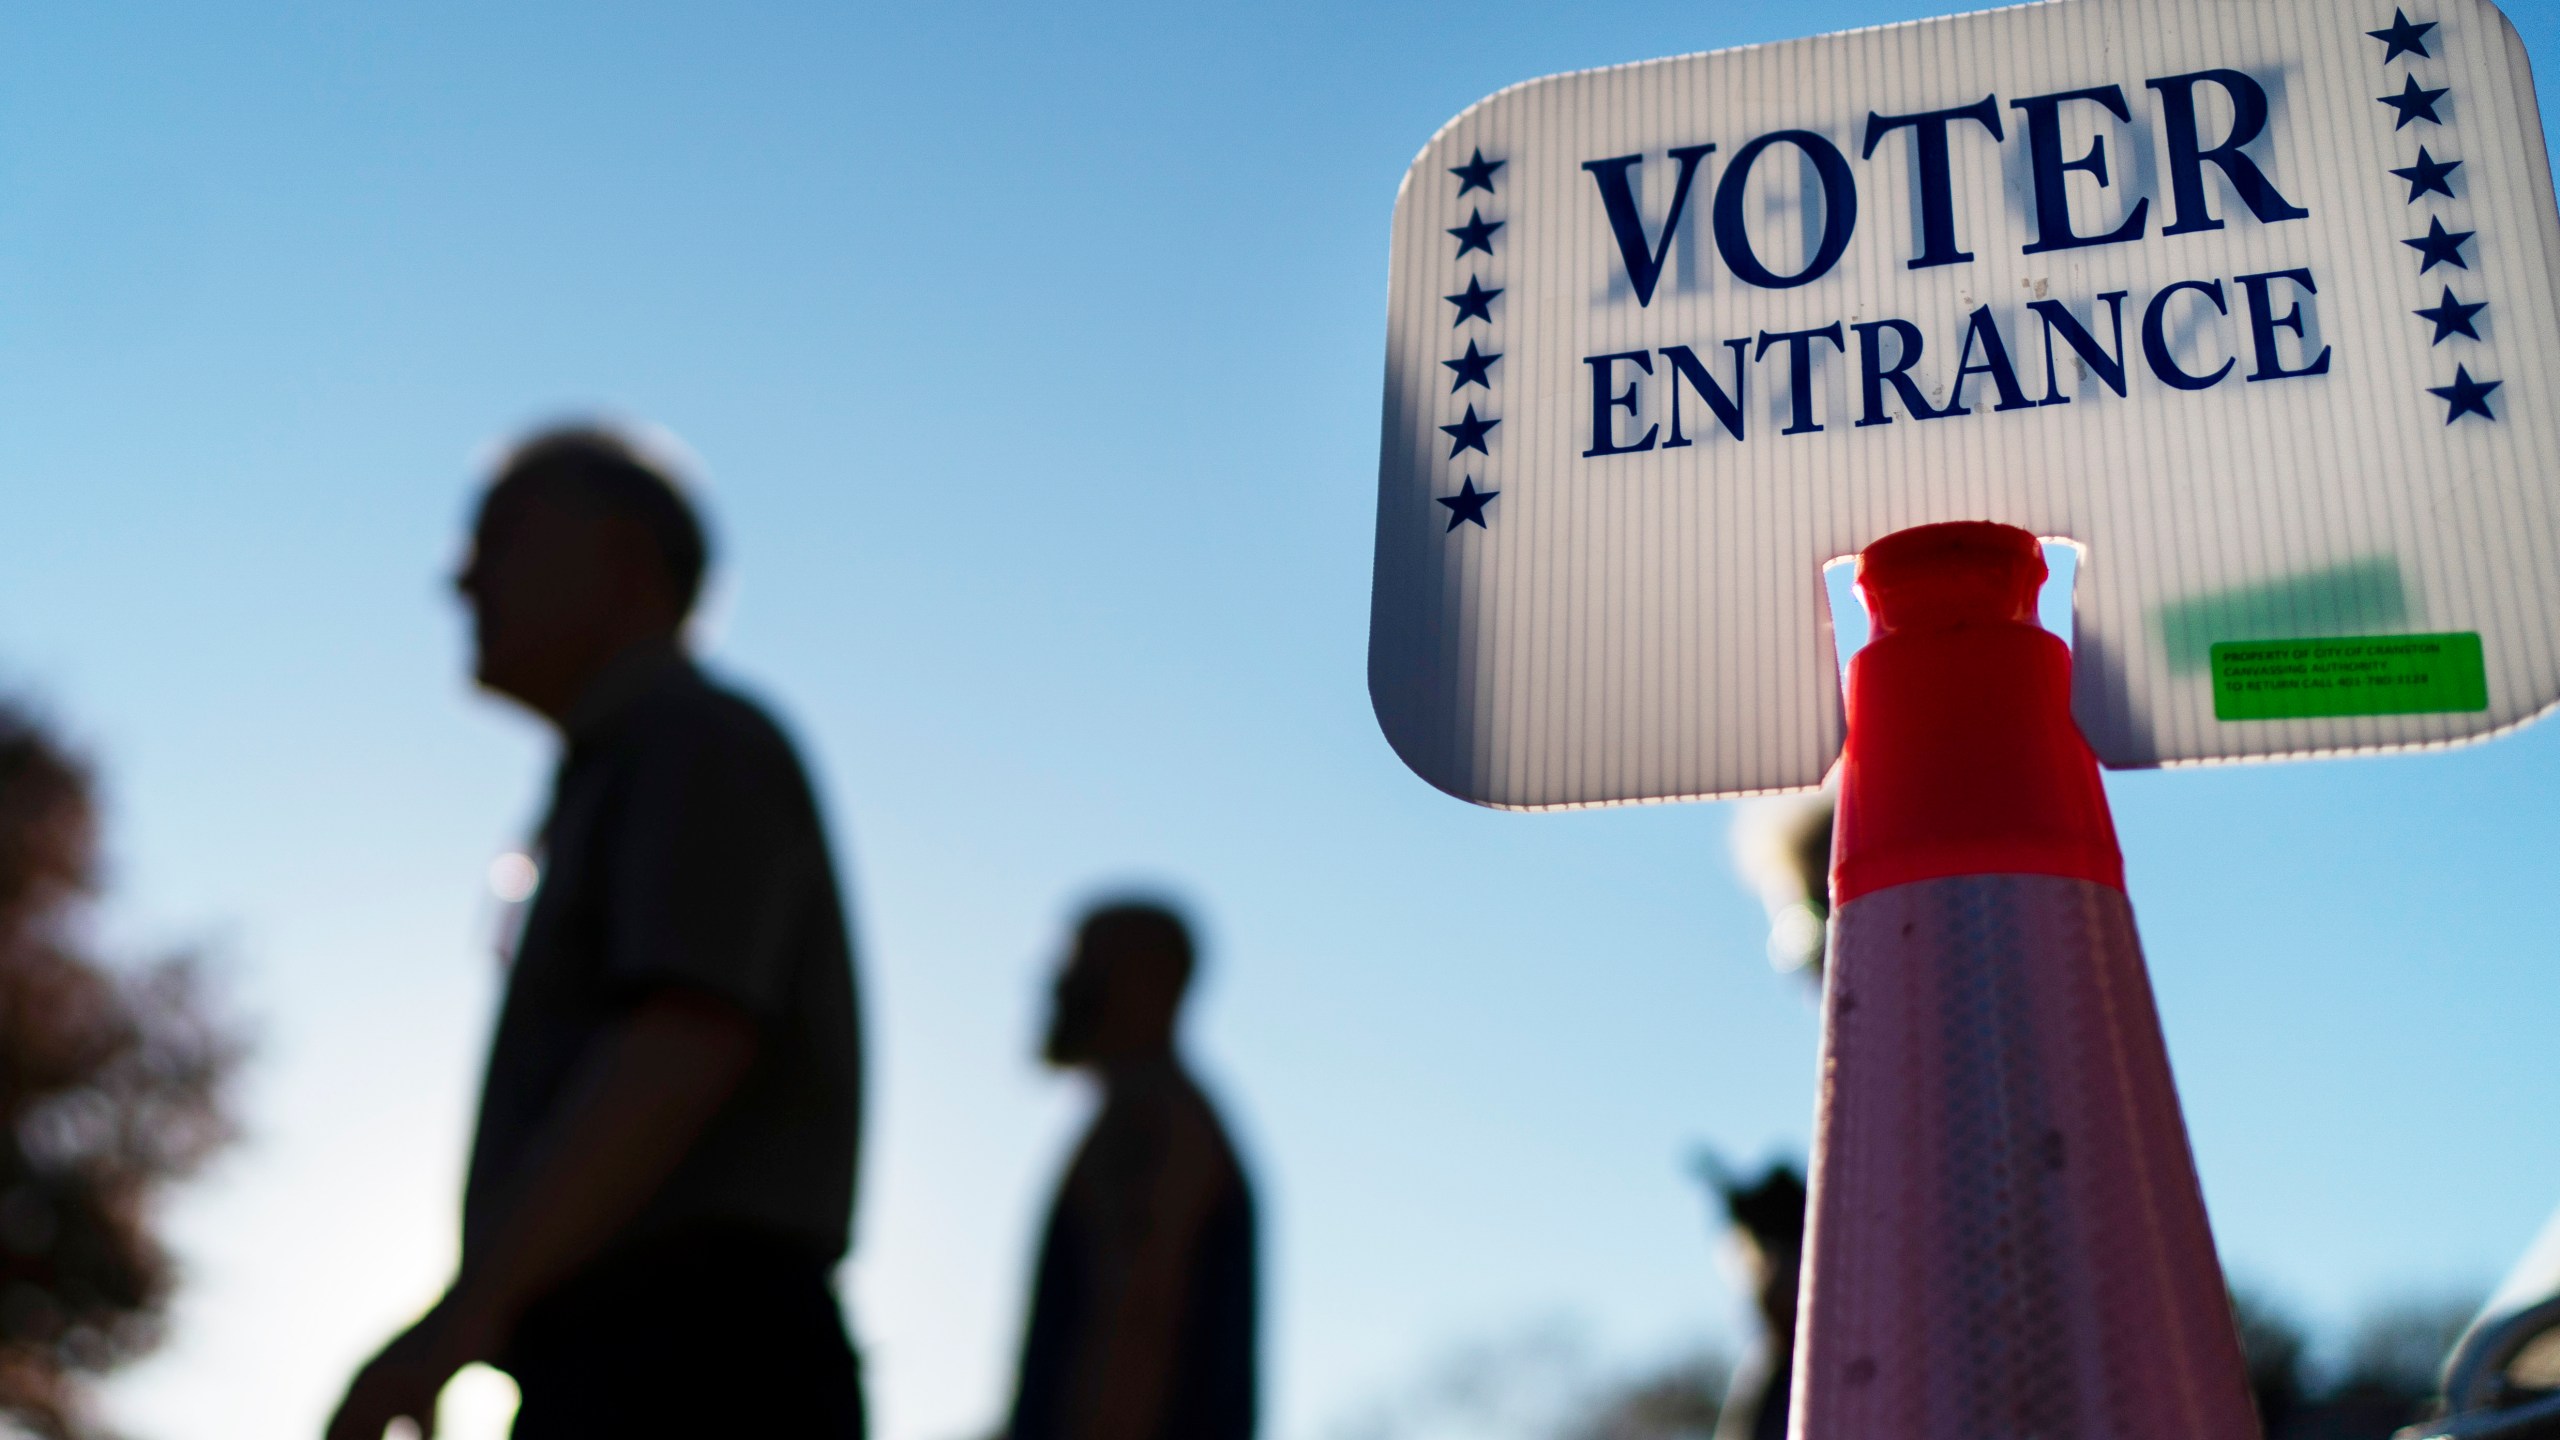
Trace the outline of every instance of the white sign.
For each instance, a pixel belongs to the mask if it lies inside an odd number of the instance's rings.
[[[1947,519],[1999,520],[2080,544],[2075,712],[2102,761],[2117,767],[2450,743],[2520,724],[2560,699],[2560,235],[2527,61],[2514,30],[2486,0],[2058,0],[2014,9],[1549,78],[1502,91],[1454,119],[1414,161],[1395,210],[1370,676],[1382,728],[1417,773],[1468,800],[1525,808],[1745,794],[1817,784],[1841,747],[1842,719],[1821,567],[1896,529]]]

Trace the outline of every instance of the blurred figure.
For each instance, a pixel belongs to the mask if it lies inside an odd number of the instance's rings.
[[[2442,1413],[2409,1434],[2408,1440],[2439,1436],[2460,1440],[2549,1440],[2560,1437],[2560,1214],[2555,1214],[2509,1275],[2466,1326],[2443,1363]]]
[[[1700,1153],[1696,1168],[1720,1201],[1738,1245],[1761,1329],[1729,1381],[1715,1431],[1716,1440],[1785,1440],[1788,1431],[1798,1299],[1805,1239],[1807,1188],[1797,1169],[1784,1163],[1772,1164],[1757,1181],[1746,1183],[1729,1174],[1710,1154]]]
[[[1194,968],[1193,940],[1180,917],[1159,905],[1130,902],[1105,905],[1085,915],[1056,984],[1044,1057],[1055,1066],[1083,1069],[1101,1081],[1103,1102],[1059,1187],[1044,1235],[1008,1434],[1011,1440],[1243,1440],[1255,1430],[1257,1405],[1255,1220],[1248,1181],[1216,1111],[1187,1071],[1175,1047],[1176,1019]]]
[[[86,770],[22,714],[0,705],[0,1433],[66,1440],[94,1435],[87,1382],[154,1348],[173,1279],[171,1262],[153,1232],[159,1195],[231,1137],[224,1093],[239,1047],[208,1011],[192,969],[183,959],[121,974],[88,952],[78,918],[96,877],[95,816]]]
[[[1838,792],[1828,783],[1824,789],[1807,794],[1772,797],[1750,802],[1737,809],[1729,842],[1738,873],[1760,898],[1771,922],[1767,951],[1772,966],[1782,972],[1801,974],[1819,990],[1826,952],[1832,831]]]
[[[514,1375],[522,1397],[514,1434],[524,1440],[595,1436],[859,1437],[864,1427],[858,1373],[830,1282],[847,1244],[859,1126],[861,1060],[847,924],[818,810],[792,745],[758,707],[705,679],[679,643],[708,558],[701,525],[666,469],[612,432],[571,428],[535,436],[505,460],[481,502],[470,557],[455,583],[474,614],[478,682],[549,721],[565,742],[488,1065],[464,1202],[462,1264],[442,1300],[358,1373],[329,1428],[330,1440],[377,1440],[398,1416],[430,1427],[438,1390],[462,1364],[488,1360]]]

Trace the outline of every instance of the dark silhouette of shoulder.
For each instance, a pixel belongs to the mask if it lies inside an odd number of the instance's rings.
[[[763,702],[687,662],[669,666],[604,727],[611,743],[670,758],[712,757],[739,766],[747,776],[792,781],[805,791],[808,781],[794,740]]]

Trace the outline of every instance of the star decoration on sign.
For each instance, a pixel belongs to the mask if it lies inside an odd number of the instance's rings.
[[[2431,219],[2429,235],[2401,242],[2422,254],[2421,275],[2426,273],[2442,262],[2464,270],[2469,268],[2461,253],[2461,247],[2477,233],[2466,231],[2448,231],[2439,219]]]
[[[2457,334],[2475,340],[2480,339],[2473,320],[2479,312],[2488,308],[2486,302],[2462,303],[2448,285],[2444,290],[2442,299],[2437,306],[2412,312],[2419,317],[2429,321],[2436,327],[2432,344],[2439,344]]]
[[[2502,386],[2500,381],[2478,381],[2469,376],[2466,367],[2458,366],[2454,383],[2444,387],[2429,387],[2428,392],[2448,402],[2449,408],[2446,424],[2451,425],[2467,414],[2476,414],[2493,422],[2497,418],[2488,403],[2489,394]]]
[[[2431,89],[2420,86],[2414,76],[2405,77],[2404,89],[2400,94],[2377,97],[2377,102],[2393,107],[2397,113],[2395,131],[2421,119],[2433,124],[2442,124],[2435,111],[2435,103],[2450,91],[2444,88]]]
[[[1471,384],[1490,389],[1489,370],[1491,365],[1502,358],[1500,353],[1486,354],[1481,352],[1471,338],[1465,355],[1458,359],[1440,362],[1455,373],[1451,394]]]
[[[1491,236],[1508,222],[1500,221],[1485,221],[1479,210],[1471,212],[1470,222],[1463,226],[1450,228],[1446,231],[1460,242],[1456,258],[1462,258],[1472,251],[1481,251],[1489,256],[1492,254]]]
[[[1472,276],[1466,291],[1461,294],[1445,296],[1446,300],[1457,307],[1457,315],[1453,323],[1453,328],[1471,319],[1481,319],[1490,323],[1489,307],[1492,300],[1504,291],[1498,287],[1489,289],[1481,285],[1480,279]]]
[[[2423,196],[2434,192],[2454,199],[2454,194],[2448,182],[2452,172],[2460,168],[2464,162],[2459,160],[2436,161],[2422,145],[2416,162],[2409,167],[2392,169],[2389,173],[2408,182],[2410,187],[2407,203],[2414,203]]]
[[[1492,490],[1477,491],[1470,476],[1465,479],[1459,494],[1449,497],[1435,497],[1437,503],[1449,508],[1452,514],[1444,533],[1453,532],[1463,523],[1473,523],[1479,528],[1489,528],[1482,516],[1486,505],[1501,492]]]
[[[2366,33],[2373,38],[2383,41],[2387,48],[2383,63],[2387,64],[2408,53],[2431,60],[2432,56],[2425,43],[2425,36],[2437,27],[2436,22],[2412,23],[2401,10],[2395,9],[2393,24],[2387,28]]]
[[[1490,431],[1502,422],[1499,418],[1479,419],[1471,403],[1460,422],[1439,427],[1452,438],[1451,459],[1469,450],[1490,455],[1485,440]]]
[[[1461,166],[1449,167],[1449,172],[1461,180],[1460,198],[1474,190],[1481,189],[1490,195],[1495,192],[1493,174],[1508,163],[1501,160],[1487,161],[1478,147],[1473,153],[1469,162]]]

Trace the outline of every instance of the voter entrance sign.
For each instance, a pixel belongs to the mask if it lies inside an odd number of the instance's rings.
[[[1541,79],[1496,94],[1454,119],[1414,161],[1395,210],[1369,679],[1383,730],[1417,773],[1464,799],[1520,809],[1737,795],[1817,784],[1840,751],[1843,721],[1821,567],[1893,531],[1941,520],[1997,520],[2080,545],[2073,713],[2102,761],[2121,767],[2454,743],[2520,724],[2560,700],[2560,227],[2524,50],[2486,0],[2059,0],[2019,8]]]

